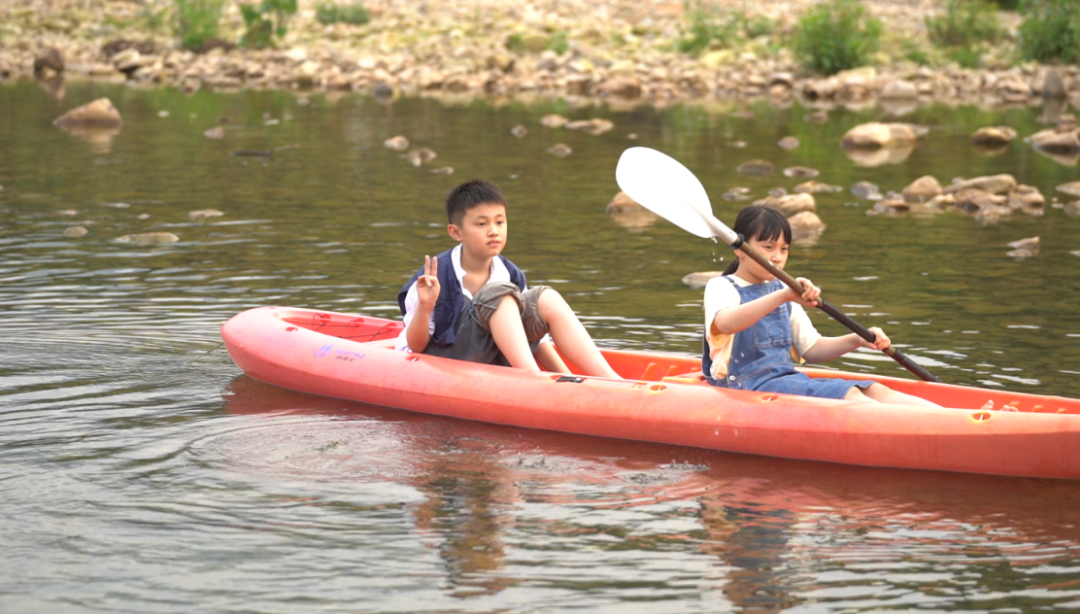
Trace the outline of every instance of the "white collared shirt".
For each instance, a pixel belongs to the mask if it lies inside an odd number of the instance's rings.
[[[405,314],[403,320],[405,327],[399,335],[395,346],[397,350],[411,352],[407,340],[407,330],[419,302],[415,281],[407,292],[405,299]],[[464,285],[463,280],[466,274],[461,264],[461,253],[462,247],[459,243],[451,252],[451,259],[458,282],[464,297],[473,300],[473,295]],[[496,282],[511,282],[510,273],[500,257],[494,257],[492,261],[488,279],[485,285]],[[434,336],[435,328],[434,317],[429,322],[429,334]]]

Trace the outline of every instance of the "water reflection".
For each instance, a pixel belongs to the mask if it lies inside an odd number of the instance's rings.
[[[227,411],[240,414],[330,415],[392,426],[403,448],[383,447],[377,455],[397,469],[391,474],[339,475],[343,479],[403,481],[424,494],[407,508],[419,539],[442,560],[447,594],[472,600],[519,588],[527,589],[557,578],[559,586],[584,586],[605,572],[580,568],[581,547],[590,543],[611,555],[636,553],[631,559],[652,558],[653,563],[632,573],[655,596],[679,593],[685,573],[699,573],[700,591],[718,591],[726,602],[744,611],[777,612],[815,603],[827,610],[929,601],[944,609],[963,608],[972,598],[991,600],[1004,589],[1011,594],[1010,604],[1068,602],[1080,594],[1059,575],[1080,559],[1080,492],[1070,483],[822,465],[515,429],[414,415],[282,391],[240,375],[225,394]],[[686,545],[711,558],[708,571],[679,568]],[[322,464],[313,464],[313,478],[326,475]],[[566,558],[558,562],[545,554],[550,549]]]

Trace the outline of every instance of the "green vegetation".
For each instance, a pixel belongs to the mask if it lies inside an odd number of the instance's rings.
[[[685,5],[685,14],[689,22],[685,28],[681,28],[680,37],[676,44],[676,50],[685,53],[698,54],[710,48],[730,46],[733,40],[739,33],[741,25],[740,20],[732,14],[723,14],[698,0],[691,5],[689,1]]]
[[[1025,17],[1020,29],[1018,49],[1022,58],[1044,62],[1058,61],[1071,64],[1080,63],[1080,0],[1021,0],[1020,13]]]
[[[813,70],[826,75],[867,64],[871,55],[879,48],[882,29],[882,22],[869,16],[866,10],[858,0],[831,0],[808,10],[799,18],[794,34],[793,49],[797,57]]]
[[[271,46],[275,37],[282,38],[287,33],[286,21],[289,17],[297,12],[297,0],[263,0],[260,5],[241,4],[241,13],[246,25],[246,31],[241,40],[241,45],[250,48],[263,48]]]
[[[688,0],[684,5],[684,14],[688,23],[680,29],[680,37],[675,46],[678,51],[683,53],[698,54],[708,49],[731,47],[737,39],[750,38],[771,35],[775,29],[773,21],[764,15],[749,17],[742,11],[722,11],[706,5],[700,0],[692,3]]]
[[[200,51],[206,41],[217,36],[219,24],[223,8],[223,0],[175,0],[176,30],[183,48],[193,51]]]
[[[338,4],[334,2],[327,1],[319,3],[316,7],[316,18],[318,22],[325,25],[337,23],[342,23],[354,25],[361,25],[370,22],[370,15],[364,6],[360,4]]]
[[[562,55],[569,51],[569,36],[567,32],[560,30],[548,39],[545,43],[545,48],[554,51],[557,55]]]
[[[967,68],[975,67],[989,44],[997,42],[1003,38],[1004,33],[997,14],[997,7],[986,0],[948,0],[945,13],[937,17],[929,17],[925,19],[930,40],[934,43],[944,48],[947,56]]]

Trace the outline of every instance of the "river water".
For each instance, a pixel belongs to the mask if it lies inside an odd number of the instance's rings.
[[[423,259],[449,246],[440,202],[450,186],[472,177],[492,180],[507,192],[512,233],[506,253],[536,282],[555,286],[568,298],[602,346],[693,353],[700,345],[700,291],[680,281],[686,273],[723,268],[728,250],[654,219],[610,216],[603,208],[616,192],[614,164],[628,145],[651,145],[680,159],[705,183],[719,218],[730,222],[744,203],[720,198],[730,188],[747,187],[753,197],[800,183],[779,170],[801,164],[845,191],[817,195],[818,213],[829,227],[815,244],[795,246],[788,269],[821,284],[829,300],[867,325],[884,327],[898,347],[948,382],[1080,397],[1080,218],[1068,216],[1055,186],[1078,178],[1077,166],[1038,155],[1020,141],[993,157],[974,151],[967,138],[978,126],[1008,124],[1025,136],[1041,129],[1039,108],[922,107],[902,119],[931,128],[908,159],[894,164],[861,167],[836,145],[849,126],[883,117],[882,109],[834,110],[824,124],[804,121],[808,108],[767,104],[620,108],[566,103],[404,99],[385,104],[357,95],[147,90],[90,82],[68,82],[60,97],[31,82],[0,84],[0,556],[0,612],[556,612],[647,612],[1062,611],[1080,607],[1080,488],[1075,483],[831,466],[505,428],[429,417],[282,391],[242,376],[220,345],[219,326],[246,307],[279,304],[396,317],[395,293]],[[1044,215],[1017,213],[991,224],[960,214],[876,216],[848,188],[863,179],[895,191],[928,172],[941,180],[1008,172],[1048,196]],[[50,125],[63,110],[108,95],[126,119],[116,134],[70,134]],[[616,128],[599,136],[540,126],[546,113],[611,119]],[[910,377],[886,357],[859,351],[832,366]],[[399,133],[438,155],[418,169],[382,142]],[[141,232],[172,232],[180,242],[148,247],[115,239]],[[769,177],[740,176],[734,168],[755,157],[773,162],[778,170]],[[1037,235],[1043,243],[1032,257],[1010,256],[1006,243]],[[210,208],[224,215],[198,220],[188,212]],[[546,152],[558,142],[573,148],[566,158]],[[815,314],[825,335],[845,331]],[[800,139],[794,151],[776,146],[784,135]],[[292,145],[269,156],[230,155]],[[87,228],[85,236],[64,236],[73,225]],[[222,140],[202,135],[223,126]]]

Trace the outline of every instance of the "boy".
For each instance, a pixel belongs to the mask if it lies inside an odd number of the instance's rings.
[[[405,329],[397,339],[397,349],[475,362],[504,365],[536,371],[570,372],[550,341],[549,332],[565,356],[585,374],[618,379],[579,320],[558,292],[544,285],[527,289],[524,273],[501,254],[507,239],[506,199],[498,188],[488,182],[472,181],[458,185],[450,191],[446,201],[449,234],[459,245],[433,258],[425,256],[424,267],[399,291],[398,302],[404,317]]]

